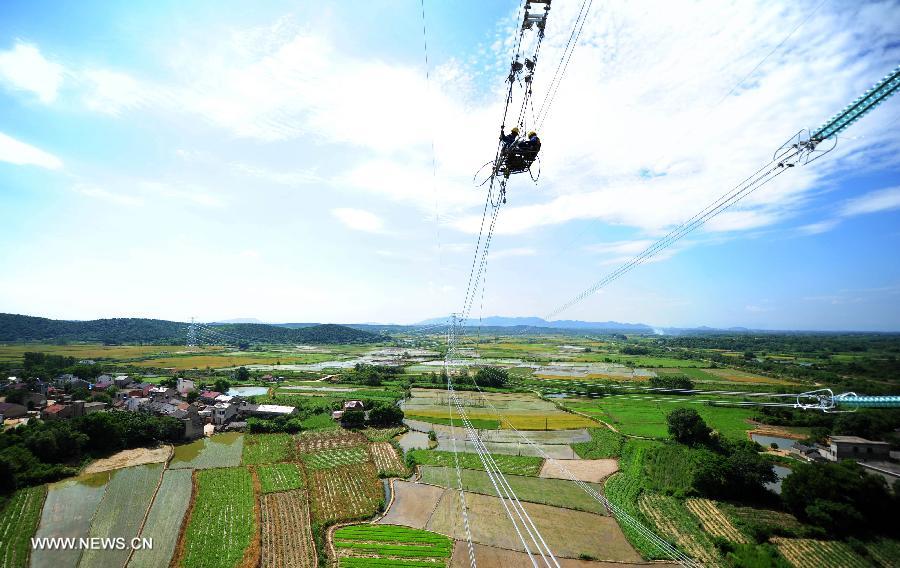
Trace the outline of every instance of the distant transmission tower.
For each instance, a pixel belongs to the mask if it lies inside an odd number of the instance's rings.
[[[187,335],[187,349],[193,349],[197,347],[198,339],[197,327],[193,317],[192,316]]]

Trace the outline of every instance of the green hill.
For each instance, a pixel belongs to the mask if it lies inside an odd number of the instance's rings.
[[[32,341],[70,341],[101,342],[110,344],[133,343],[181,344],[187,342],[189,323],[162,320],[135,318],[120,318],[79,321],[58,320],[13,314],[0,314],[0,342]],[[380,335],[339,325],[328,324],[297,328],[291,328],[262,324],[210,324],[203,326],[213,330],[212,337],[227,338],[234,343],[359,343],[379,341]]]

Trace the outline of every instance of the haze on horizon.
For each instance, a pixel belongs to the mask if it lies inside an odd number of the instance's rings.
[[[389,11],[373,3],[239,2],[82,2],[74,9],[52,9],[50,3],[13,0],[0,7],[0,268],[0,311],[63,319],[131,317],[211,321],[248,316],[269,322],[365,322],[412,323],[457,311],[462,303],[484,196],[471,185],[471,176],[495,149],[515,6],[496,3],[426,4],[431,84],[425,82],[420,5],[395,4]],[[471,315],[543,316],[628,259],[769,160],[773,151],[800,128],[818,126],[900,62],[900,4],[894,1],[847,3],[700,2],[688,4],[613,1],[594,8],[542,134],[541,183],[513,179],[492,246],[484,296]],[[894,97],[847,131],[832,155],[793,170],[650,263],[641,267],[558,318],[589,321],[639,322],[661,327],[900,331],[900,97]],[[577,4],[555,2],[535,86],[541,99],[576,15]]]

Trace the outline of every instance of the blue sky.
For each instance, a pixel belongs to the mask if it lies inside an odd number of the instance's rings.
[[[74,319],[125,316],[210,320],[249,316],[266,321],[414,322],[461,308],[484,194],[472,187],[471,174],[493,154],[502,108],[502,82],[519,6],[515,2],[426,2],[431,83],[425,81],[419,1],[314,3],[310,2],[4,2],[0,10],[0,209],[0,311]],[[539,185],[513,178],[492,246],[484,297],[476,300],[472,315],[544,316],[770,160],[771,153],[800,128],[817,126],[900,63],[900,5],[896,2],[617,2],[595,3],[542,135],[543,172]],[[630,321],[662,326],[742,326],[781,329],[900,330],[900,101],[898,96],[849,129],[830,156],[792,171],[660,256],[558,317],[569,319]],[[542,99],[580,3],[555,2],[535,82],[536,98]]]

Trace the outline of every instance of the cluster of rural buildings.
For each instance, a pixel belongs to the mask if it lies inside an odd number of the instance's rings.
[[[853,460],[872,472],[880,475],[891,481],[900,477],[900,468],[895,461],[897,452],[891,452],[890,446],[888,442],[870,440],[856,436],[850,436],[834,435],[829,438],[827,444],[818,444],[808,445],[796,442],[788,449],[789,453],[806,461],[834,461]]]
[[[144,412],[178,419],[183,423],[185,439],[195,439],[210,431],[244,428],[247,417],[270,418],[295,415],[297,411],[293,406],[263,404],[255,404],[241,397],[209,390],[197,391],[197,386],[192,379],[178,378],[175,387],[165,386],[134,380],[127,375],[101,375],[92,383],[65,373],[52,382],[39,380],[32,383],[31,388],[14,377],[9,378],[3,388],[3,393],[8,396],[15,391],[25,391],[14,398],[18,403],[0,402],[0,424],[16,425],[37,417],[43,420],[66,420],[101,411]],[[111,404],[76,400],[68,393],[85,388],[93,393],[110,393]]]

